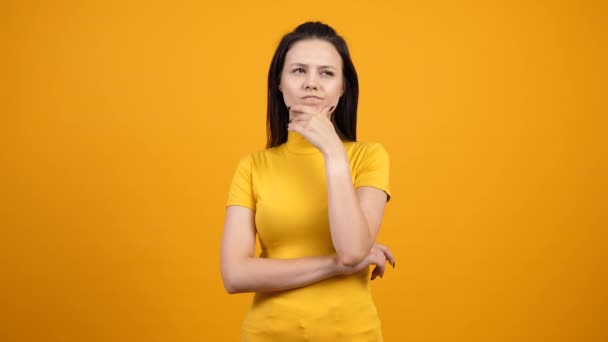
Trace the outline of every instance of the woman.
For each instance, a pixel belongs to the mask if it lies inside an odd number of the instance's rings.
[[[269,71],[267,120],[268,142],[265,150],[248,155],[240,160],[229,191],[221,254],[221,269],[225,288],[230,293],[255,292],[254,300],[242,328],[242,341],[382,341],[379,318],[369,290],[369,266],[375,266],[370,279],[384,275],[387,259],[395,267],[395,262],[389,248],[375,242],[383,215],[385,205],[390,198],[388,172],[388,155],[380,144],[356,142],[356,123],[358,92],[358,79],[345,42],[330,26],[317,22],[306,22],[283,37],[274,55]],[[258,258],[254,256],[256,232],[260,242],[262,252]]]

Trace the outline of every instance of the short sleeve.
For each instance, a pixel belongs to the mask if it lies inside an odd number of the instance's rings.
[[[384,191],[387,195],[387,202],[391,199],[389,180],[389,157],[387,152],[381,144],[375,143],[367,149],[363,158],[355,173],[354,187],[369,186],[377,188]]]
[[[252,159],[248,156],[240,159],[240,160],[234,173],[228,194],[226,206],[236,205],[250,208],[255,210],[255,200],[253,191],[252,172]]]

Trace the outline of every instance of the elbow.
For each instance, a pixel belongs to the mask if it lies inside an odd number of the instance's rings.
[[[235,285],[224,281],[224,288],[228,294],[235,294],[240,293]]]
[[[353,246],[350,248],[342,248],[341,250],[337,250],[337,254],[338,260],[342,265],[352,267],[357,265],[364,261],[367,256],[369,255],[371,246],[369,247],[365,246],[362,242],[357,246]]]
[[[352,267],[357,265],[363,261],[367,255],[367,253],[345,253],[341,255],[338,255],[338,259],[341,264],[345,266]]]
[[[221,274],[225,291],[229,294],[233,294],[253,292],[254,287],[247,271],[247,259],[243,260],[236,260],[232,262],[224,262],[221,266]]]
[[[227,278],[229,277],[224,277],[223,282],[224,288],[228,294],[236,294],[244,292],[239,284],[233,279]]]
[[[338,262],[345,266],[352,267],[357,265],[364,261],[369,254],[374,242],[372,237],[364,234],[358,239],[352,240],[348,243],[342,242],[341,245],[335,248],[338,260]],[[366,226],[364,232],[369,232]],[[335,241],[333,245],[336,245]]]
[[[223,284],[225,291],[229,294],[233,294],[238,293],[237,288],[233,280],[223,274],[222,276]]]
[[[224,269],[221,273],[222,273],[222,277],[223,283],[224,288],[228,294],[235,294],[244,292],[241,284],[239,280],[235,276],[235,272],[228,272],[230,271]]]

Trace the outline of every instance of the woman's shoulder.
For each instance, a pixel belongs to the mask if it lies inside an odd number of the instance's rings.
[[[266,148],[255,150],[240,156],[239,160],[241,164],[245,164],[251,167],[258,165],[279,154],[281,145],[277,147]]]
[[[357,141],[353,142],[349,141],[343,143],[346,150],[350,157],[364,156],[368,155],[383,154],[387,155],[388,154],[385,148],[382,143],[373,141]]]

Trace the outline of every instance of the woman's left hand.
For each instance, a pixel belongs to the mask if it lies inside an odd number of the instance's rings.
[[[333,124],[329,118],[334,106],[330,106],[318,109],[314,107],[305,105],[294,105],[289,108],[292,118],[288,126],[288,130],[296,132],[300,134],[323,153],[328,154],[332,151],[342,149],[342,144],[340,139],[336,132]]]

